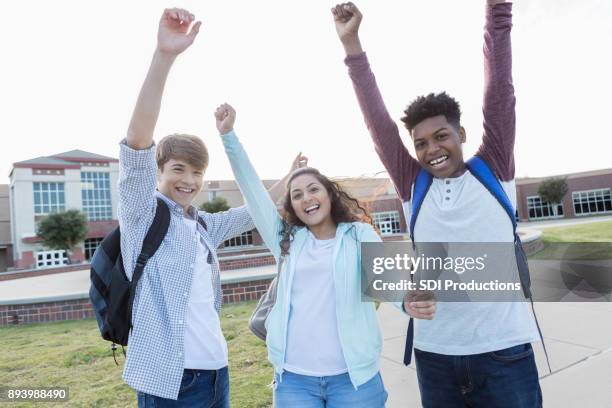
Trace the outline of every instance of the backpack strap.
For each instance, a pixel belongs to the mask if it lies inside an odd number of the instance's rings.
[[[410,221],[410,236],[413,248],[416,252],[416,246],[414,238],[414,231],[417,217],[427,193],[433,181],[433,176],[422,167],[417,176],[414,185],[412,197],[412,209]],[[414,338],[414,322],[412,317],[410,317],[407,330],[404,354],[403,361],[406,366],[410,364],[411,360]],[[413,277],[411,274],[411,281]]]
[[[486,162],[478,156],[474,156],[466,162],[466,165],[471,174],[492,194],[504,209],[512,222],[514,235],[516,233],[517,225],[514,207],[510,201],[500,182]]]
[[[199,215],[198,214],[197,219],[198,223],[207,231],[207,225],[204,219],[204,218]]]
[[[410,221],[410,237],[412,242],[413,248],[415,248],[414,237],[414,231],[417,217],[427,193],[433,181],[433,176],[424,169],[421,169],[418,174],[414,185],[412,199],[412,209]]]
[[[154,219],[143,241],[142,248],[137,260],[132,276],[128,306],[130,308],[128,316],[131,316],[134,298],[137,286],[148,260],[153,256],[160,246],[168,230],[170,221],[170,211],[168,206],[161,198],[157,197],[157,205]]]

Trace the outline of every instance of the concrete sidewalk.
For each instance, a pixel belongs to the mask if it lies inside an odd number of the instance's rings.
[[[545,407],[562,408],[612,408],[612,303],[536,303],[535,308],[544,337],[553,373],[549,374],[541,343],[534,344]],[[387,408],[421,407],[416,373],[414,363],[407,367],[402,364],[407,319],[398,309],[388,304],[381,304],[379,314],[384,340],[382,361],[381,362],[383,378],[389,393]]]
[[[90,271],[88,267],[82,270],[34,277],[0,281],[0,305],[15,304],[22,304],[63,300],[80,299],[88,296],[90,285]],[[276,265],[271,265],[231,270],[221,271],[221,280],[222,284],[272,278],[276,273]]]

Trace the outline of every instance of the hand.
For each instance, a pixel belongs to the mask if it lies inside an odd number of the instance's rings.
[[[331,9],[334,18],[336,30],[339,37],[342,42],[353,41],[358,40],[358,31],[362,19],[362,15],[358,8],[353,3],[349,2],[336,5],[336,6]]]
[[[434,296],[433,292],[417,290],[416,291],[412,291],[407,294],[404,300],[404,309],[412,318],[431,320],[434,318],[437,302]]]
[[[302,152],[299,152],[298,154],[293,161],[293,162],[289,171],[288,175],[290,175],[296,170],[300,168],[307,167],[308,165],[308,159],[306,156],[302,155]]]
[[[232,106],[226,103],[224,103],[217,108],[214,115],[216,119],[216,126],[218,130],[221,135],[225,134],[233,130],[234,125],[236,116],[236,112]]]
[[[160,20],[158,32],[158,43],[157,48],[160,52],[174,56],[180,54],[192,44],[199,31],[201,25],[200,21],[193,23],[195,16],[184,9],[172,8],[174,9],[165,9]],[[188,29],[191,25],[191,30]]]

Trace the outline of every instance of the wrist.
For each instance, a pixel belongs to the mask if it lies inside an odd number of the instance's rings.
[[[233,127],[232,127],[228,129],[219,129],[220,135],[221,136],[225,136],[233,132]]]
[[[358,35],[351,35],[341,39],[341,41],[347,56],[354,55],[358,54],[363,52],[360,40]]]
[[[172,53],[164,50],[157,47],[154,53],[154,58],[153,56],[154,61],[166,64],[172,64],[178,55],[179,54]]]

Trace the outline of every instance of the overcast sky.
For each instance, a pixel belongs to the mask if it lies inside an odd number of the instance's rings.
[[[238,111],[236,129],[262,178],[279,178],[287,169],[294,155],[301,150],[311,158],[311,164],[330,176],[371,175],[384,169],[373,149],[343,63],[343,51],[335,32],[328,1],[213,1],[179,0],[173,3],[152,0],[133,2],[60,0],[56,1],[31,0],[23,2],[3,2],[0,35],[3,55],[0,70],[0,183],[7,183],[12,162],[78,149],[118,158],[118,142],[124,136],[136,97],[155,47],[158,19],[164,7],[185,7],[204,22],[195,44],[177,60],[169,78],[155,139],[176,131],[200,135],[210,148],[211,160],[206,179],[229,179],[233,177],[216,131],[212,112],[222,101],[232,103]],[[517,96],[517,141],[515,149],[517,176],[539,176],[612,167],[610,119],[612,87],[612,2],[605,0],[524,0],[515,2],[513,38],[515,87]],[[482,136],[482,34],[485,0],[389,1],[364,0],[357,3],[365,14],[360,35],[391,114],[397,121],[406,105],[421,93],[446,90],[460,101],[467,133],[466,156],[475,153]],[[405,143],[410,136],[402,129]]]

